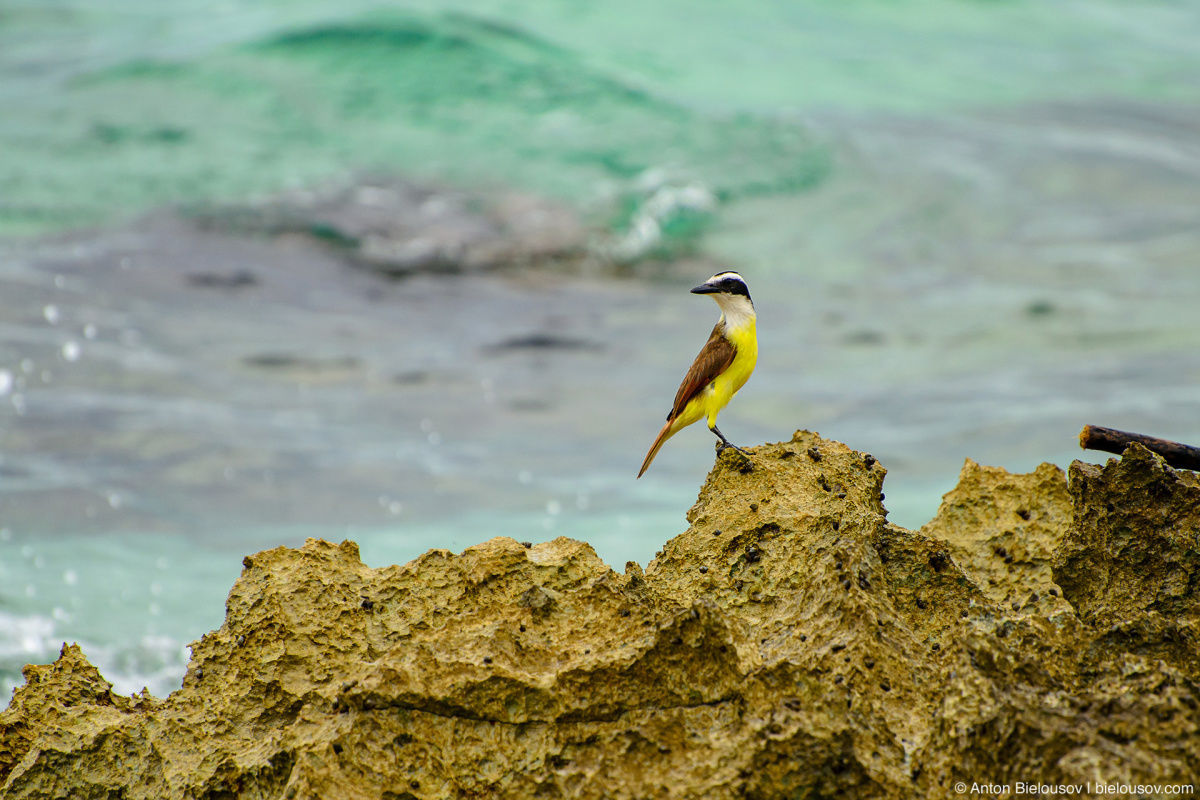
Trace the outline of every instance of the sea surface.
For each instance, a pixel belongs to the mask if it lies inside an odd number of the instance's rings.
[[[740,445],[782,440],[803,427],[875,455],[889,471],[885,489],[891,520],[914,529],[930,519],[967,458],[1016,471],[1105,457],[1076,447],[1085,422],[1200,443],[1200,12],[1194,2],[1091,0],[748,0],[744,2],[392,2],[292,0],[10,0],[0,7],[0,693],[22,683],[21,666],[52,661],[64,641],[77,641],[119,691],[167,694],[180,684],[190,642],[221,624],[225,599],[246,554],[315,537],[357,540],[369,566],[402,563],[434,546],[458,551],[499,534],[529,541],[564,535],[588,541],[614,567],[648,560],[678,532],[712,462],[713,438],[700,426],[677,435],[639,482],[636,470],[717,310],[686,290],[719,269],[738,269],[748,280],[759,315],[759,369],[721,418],[722,431]],[[381,278],[317,237],[203,224],[313,190],[378,197],[386,177],[468,195],[518,192],[569,210],[587,232],[590,268]]]

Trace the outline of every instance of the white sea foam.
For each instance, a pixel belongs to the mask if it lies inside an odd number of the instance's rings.
[[[0,664],[19,658],[31,656],[40,656],[49,651],[48,643],[53,637],[55,624],[52,618],[38,615],[21,616],[0,612]]]
[[[28,664],[49,664],[56,660],[64,643],[78,643],[88,659],[119,694],[136,694],[146,687],[153,696],[164,697],[179,687],[191,656],[187,645],[170,636],[144,635],[134,642],[105,644],[83,641],[66,641],[57,632],[56,620],[39,614],[23,615],[0,612],[0,697],[6,705],[15,687],[25,684],[21,669]]]

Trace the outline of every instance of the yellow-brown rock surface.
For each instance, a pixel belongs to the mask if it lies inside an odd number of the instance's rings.
[[[645,569],[610,570],[585,543],[561,538],[529,547],[502,537],[455,554],[436,549],[403,566],[367,569],[354,545],[310,540],[299,550],[279,548],[250,556],[228,599],[225,625],[196,643],[183,687],[164,699],[118,697],[73,645],[52,665],[26,668],[26,682],[0,717],[0,794],[5,798],[515,798],[952,797],[955,783],[1190,783],[1200,771],[1200,652],[1197,648],[1200,530],[1196,481],[1136,446],[1106,467],[1073,464],[1069,478],[1050,464],[1022,476],[968,462],[934,521],[915,533],[887,523],[881,493],[885,470],[872,457],[801,431],[791,441],[720,455],[682,532]]]

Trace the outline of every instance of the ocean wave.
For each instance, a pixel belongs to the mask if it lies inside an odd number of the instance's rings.
[[[622,231],[630,185],[648,171],[668,170],[686,183],[699,182],[724,199],[768,192],[794,192],[819,184],[831,167],[828,152],[797,120],[775,114],[724,114],[688,105],[630,74],[512,24],[463,13],[359,16],[274,30],[250,42],[218,48],[184,61],[133,53],[128,61],[78,76],[64,92],[75,132],[71,147],[49,159],[25,142],[0,142],[23,149],[25,156],[7,159],[23,182],[42,188],[18,205],[0,203],[0,230],[54,212],[78,223],[102,221],[118,210],[258,197],[286,186],[312,186],[355,169],[472,186],[511,186],[597,210],[593,222]]]

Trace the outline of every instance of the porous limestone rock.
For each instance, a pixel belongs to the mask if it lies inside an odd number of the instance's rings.
[[[1077,462],[1071,466],[1071,492],[1076,522],[1058,554],[1054,568],[1055,577],[1083,619],[1100,624],[1115,624],[1150,611],[1184,623],[1200,623],[1200,482],[1194,472],[1171,469],[1162,458],[1139,444],[1132,444],[1120,460],[1112,459],[1103,467]]]
[[[954,797],[956,783],[1187,783],[1200,771],[1199,657],[1196,642],[1197,483],[1138,448],[1104,468],[1073,464],[1069,481],[1052,465],[1021,476],[968,462],[934,521],[915,533],[888,523],[881,493],[885,470],[874,458],[800,431],[789,441],[720,455],[682,532],[646,567],[614,572],[586,544],[562,538],[530,547],[499,537],[456,554],[435,549],[406,565],[369,569],[353,544],[309,540],[302,549],[279,548],[250,556],[228,600],[225,624],[196,643],[183,687],[165,699],[117,697],[75,646],[48,667],[31,667],[0,722],[0,784],[4,798],[503,798]]]
[[[923,534],[947,542],[952,555],[975,584],[997,604],[1019,610],[1024,607],[1043,615],[1070,609],[1054,583],[1051,567],[1053,556],[1072,524],[1072,507],[1065,473],[1055,465],[1043,464],[1029,474],[1012,474],[1001,468],[982,466],[967,458],[955,488],[945,495],[937,516],[920,529]]]

